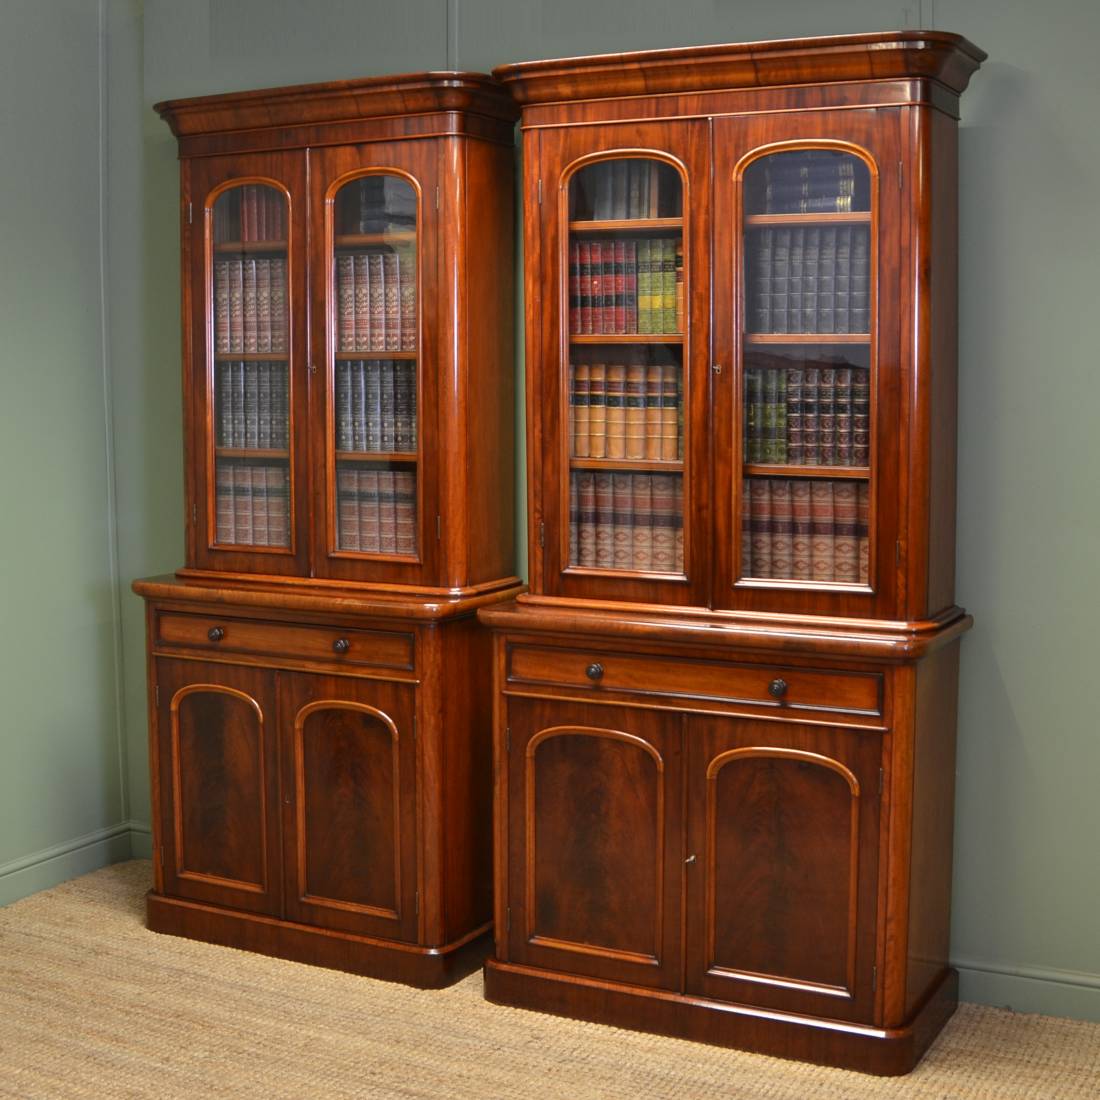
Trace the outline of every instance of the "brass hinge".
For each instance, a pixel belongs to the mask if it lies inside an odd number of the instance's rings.
[[[541,206],[543,201],[543,183],[541,178],[539,178],[537,186],[537,200],[539,205]]]
[[[188,213],[188,224],[192,224],[193,220],[193,206],[190,200],[187,207]]]
[[[538,525],[538,547],[543,548],[545,544],[545,523],[540,521]]]

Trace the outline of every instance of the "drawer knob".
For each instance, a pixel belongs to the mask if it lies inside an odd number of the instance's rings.
[[[775,699],[780,700],[785,696],[788,689],[788,684],[783,678],[775,678],[768,684],[768,692]]]
[[[350,648],[350,641],[345,638],[339,638],[333,642],[333,650],[339,654],[346,654]]]
[[[604,671],[602,664],[595,662],[588,665],[585,670],[586,675],[592,682],[597,682],[603,677]]]
[[[208,631],[208,639],[212,642],[219,642],[225,637],[225,630],[219,626],[213,626]]]

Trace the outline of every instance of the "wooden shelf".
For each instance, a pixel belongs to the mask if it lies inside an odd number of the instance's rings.
[[[651,471],[655,472],[678,473],[683,471],[684,465],[682,461],[645,460],[621,458],[570,458],[570,466],[574,469],[584,469],[641,472]]]
[[[416,242],[416,230],[396,230],[392,231],[362,234],[342,234],[334,236],[334,247],[351,249],[386,244]]]
[[[816,345],[845,344],[861,344],[866,345],[870,343],[870,333],[745,333],[744,338],[745,345],[757,345],[812,344]]]
[[[355,461],[353,462],[397,463],[405,465],[416,465],[418,461],[417,452],[347,451],[337,450],[335,454],[336,460],[340,462]]]
[[[289,353],[283,352],[279,353],[269,352],[255,353],[233,352],[217,352],[214,357],[216,362],[287,362]]]
[[[684,340],[683,334],[632,334],[572,334],[569,338],[572,344],[682,344]]]
[[[815,213],[763,214],[747,215],[744,222],[748,226],[779,225],[835,225],[870,224],[872,214],[868,211],[854,211],[852,212]]]
[[[765,476],[827,478],[843,478],[869,480],[871,471],[869,467],[775,464],[747,463],[742,466],[744,476]]]
[[[417,351],[340,351],[334,353],[334,358],[338,361],[381,360],[416,360],[418,356]]]
[[[214,247],[215,253],[266,253],[285,252],[287,248],[287,240],[264,240],[260,241],[243,241],[217,242]]]
[[[642,218],[570,221],[568,225],[571,232],[589,232],[656,231],[681,230],[683,226],[683,217],[674,217],[670,218]]]
[[[216,458],[234,458],[279,459],[286,461],[289,457],[289,451],[284,449],[246,448],[222,447],[215,447],[215,454]]]

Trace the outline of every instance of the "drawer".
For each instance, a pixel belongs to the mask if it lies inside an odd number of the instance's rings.
[[[158,615],[156,643],[158,647],[198,649],[210,657],[220,652],[406,670],[412,670],[414,662],[414,637],[407,633],[351,629],[343,627],[249,620],[227,617],[170,612]]]
[[[601,691],[625,692],[640,695],[669,695],[691,699],[753,704],[786,709],[809,709],[865,715],[882,714],[882,676],[876,674],[699,660],[675,660],[650,656],[517,645],[509,650],[508,683],[541,684],[585,689],[597,693]]]

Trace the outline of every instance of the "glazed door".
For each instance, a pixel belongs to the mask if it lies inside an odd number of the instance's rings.
[[[161,792],[160,825],[165,894],[278,916],[282,910],[274,690],[270,671],[201,662],[160,659],[156,662],[156,687],[159,698],[156,743]]]
[[[567,702],[512,699],[508,702],[509,742],[507,778],[508,919],[506,932],[508,961],[651,987],[678,989],[680,978],[680,887],[683,855],[680,827],[680,718],[646,711]]]
[[[710,188],[706,159],[707,123],[693,121],[544,130],[539,137],[540,213],[538,255],[527,260],[540,272],[543,326],[528,339],[539,359],[541,391],[528,401],[532,437],[533,589],[554,595],[663,604],[705,603],[709,557],[707,531],[709,468],[707,435],[709,290],[708,264]]]
[[[688,718],[688,823],[686,992],[780,1010],[871,1022],[874,1016],[877,875],[880,813],[880,738],[868,731],[716,717]]]
[[[314,539],[317,575],[350,580],[432,586],[437,583],[438,477],[428,472],[437,470],[436,390],[441,381],[444,341],[438,336],[437,141],[326,148],[310,152],[311,199],[314,225],[312,371],[318,506]]]
[[[306,212],[305,159],[303,153],[268,153],[244,157],[196,158],[185,167],[190,217],[183,239],[190,255],[192,319],[189,354],[185,352],[185,419],[189,452],[189,558],[200,568],[236,572],[308,575],[308,524],[306,348]]]
[[[900,315],[901,216],[899,111],[880,109],[718,120],[714,128],[715,202],[715,386],[715,607],[773,612],[896,617],[899,507],[904,489],[898,466],[906,452],[902,410],[904,351]]]
[[[389,939],[416,940],[417,931],[416,797],[413,687],[380,681],[285,672],[279,678],[287,919]]]

